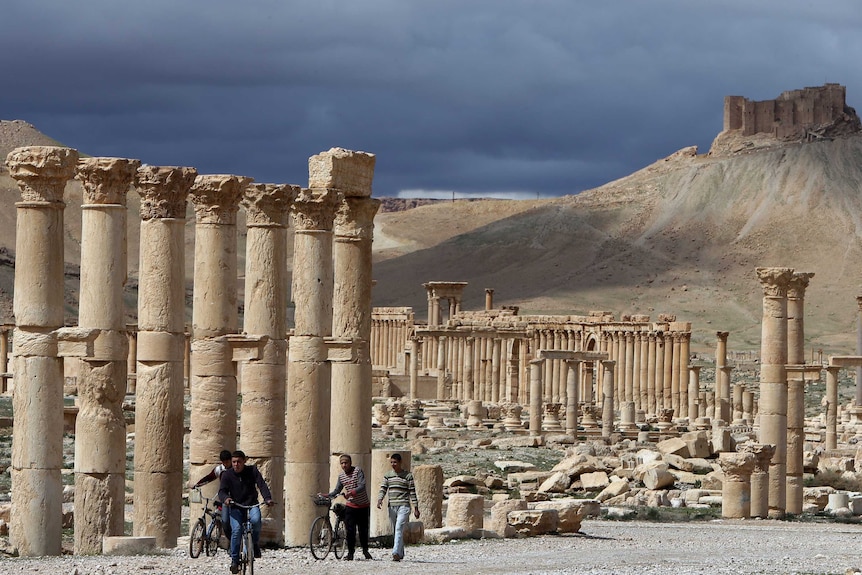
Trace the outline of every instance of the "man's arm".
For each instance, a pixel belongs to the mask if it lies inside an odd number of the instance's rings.
[[[337,496],[343,489],[343,486],[339,476],[339,479],[338,479],[335,487],[331,492],[327,494],[329,498],[333,498]]]
[[[387,478],[388,477],[384,476],[379,491],[378,496],[377,507],[378,509],[382,507],[383,499],[387,493],[388,487],[388,483]]]
[[[356,494],[366,490],[366,479],[364,473],[361,468],[356,467],[356,485],[351,496],[355,496]]]
[[[418,518],[420,514],[418,498],[415,487],[414,479],[412,473],[408,473],[407,479],[408,485],[408,489],[409,495],[414,512],[415,517]]]
[[[203,477],[195,483],[189,482],[189,486],[193,488],[195,487],[199,487],[208,483],[216,479],[215,467],[210,473]]]

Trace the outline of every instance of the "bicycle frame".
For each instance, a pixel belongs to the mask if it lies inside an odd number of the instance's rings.
[[[244,510],[244,518],[241,523],[240,540],[240,551],[239,560],[240,572],[244,575],[253,575],[254,571],[254,556],[253,527],[250,517],[249,510],[260,507],[262,503],[247,506],[233,502],[230,506]]]

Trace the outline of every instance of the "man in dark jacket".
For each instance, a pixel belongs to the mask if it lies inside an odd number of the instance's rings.
[[[258,469],[252,465],[245,465],[247,458],[244,452],[238,450],[233,452],[231,462],[231,469],[225,470],[220,476],[220,488],[218,498],[226,505],[230,506],[229,513],[231,532],[230,548],[231,560],[231,573],[238,573],[242,526],[247,511],[252,524],[252,532],[255,557],[260,557],[259,537],[261,529],[261,514],[258,506],[247,510],[231,505],[235,503],[246,506],[256,505],[258,501],[258,489],[267,505],[272,505],[273,501],[270,490]]]

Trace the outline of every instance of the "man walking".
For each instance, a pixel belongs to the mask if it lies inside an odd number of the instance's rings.
[[[371,561],[372,557],[368,550],[368,541],[370,517],[370,502],[367,491],[365,475],[361,469],[353,465],[351,455],[343,454],[338,458],[342,471],[339,475],[336,486],[328,496],[332,498],[343,492],[346,499],[345,528],[346,526],[348,553],[344,560],[354,560],[356,533],[358,528],[360,544],[363,550],[364,558]]]
[[[391,471],[387,472],[383,479],[378,496],[377,509],[382,508],[383,499],[388,493],[389,518],[394,530],[394,541],[392,555],[393,561],[401,561],[404,556],[404,547],[403,534],[409,517],[411,505],[413,506],[415,518],[419,518],[420,514],[413,476],[410,472],[403,469],[401,453],[392,453],[390,459]]]

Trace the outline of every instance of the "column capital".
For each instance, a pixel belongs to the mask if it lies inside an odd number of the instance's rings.
[[[784,267],[759,267],[755,270],[763,291],[764,297],[786,297],[789,283],[793,275],[793,269]]]
[[[204,224],[235,224],[240,201],[244,191],[254,179],[245,177],[232,175],[197,175],[190,191],[190,197],[193,204],[197,223]]]
[[[252,183],[245,187],[240,203],[247,214],[247,227],[287,227],[290,206],[300,189],[299,185]]]
[[[804,299],[806,289],[810,280],[815,274],[812,272],[795,272],[789,281],[788,288],[787,297],[795,299]]]
[[[50,146],[30,146],[13,149],[7,156],[6,162],[10,175],[18,184],[24,202],[46,202],[58,204],[63,204],[63,194],[66,182],[73,177],[79,156],[78,151],[70,148]]]
[[[114,205],[126,205],[126,198],[129,187],[134,181],[141,162],[135,159],[101,157],[81,158],[76,169],[76,177],[82,184],[84,192],[83,205],[91,204]]]
[[[331,190],[320,190],[302,189],[297,195],[291,207],[294,225],[296,232],[319,231],[332,231],[338,199],[338,193]]]
[[[601,360],[601,362],[603,366],[606,370],[612,370],[614,369],[617,362],[614,360]]]
[[[373,199],[369,197],[360,197],[342,196],[339,200],[335,215],[334,228],[336,240],[369,240],[373,239],[374,217],[381,203],[380,199]]]
[[[755,469],[756,457],[753,453],[745,451],[740,452],[726,452],[720,453],[718,462],[722,469],[726,478],[739,480],[744,478],[748,478]]]
[[[771,460],[776,450],[775,445],[771,444],[751,443],[744,443],[739,448],[740,452],[750,453],[755,456],[755,471],[759,471],[762,472],[768,469]]]
[[[729,332],[725,331],[717,331],[716,334],[718,340],[726,343],[729,335]]]
[[[376,159],[374,154],[358,151],[347,150],[342,148],[332,148],[327,151],[310,157],[308,162],[309,168],[309,188],[319,190],[336,190],[348,197],[370,197],[372,192],[371,188]]]
[[[187,196],[197,174],[196,169],[188,167],[174,167],[142,165],[137,171],[136,187],[141,199],[141,206],[140,210],[142,220],[171,218],[178,219],[184,219],[186,214],[186,206]]]

